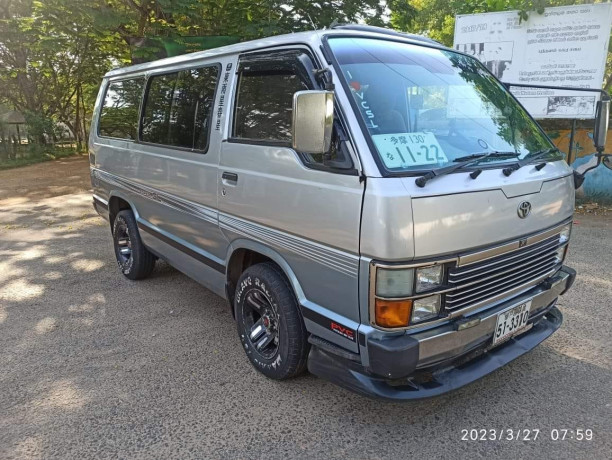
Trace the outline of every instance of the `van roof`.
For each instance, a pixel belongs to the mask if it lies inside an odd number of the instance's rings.
[[[237,54],[270,47],[294,44],[311,44],[316,45],[324,35],[347,35],[384,38],[407,42],[420,45],[448,49],[443,45],[426,37],[410,34],[406,34],[383,28],[364,25],[341,25],[328,29],[286,34],[248,41],[211,49],[153,61],[114,69],[108,72],[104,77],[107,78],[134,73],[144,72],[162,67],[191,62],[224,55]]]

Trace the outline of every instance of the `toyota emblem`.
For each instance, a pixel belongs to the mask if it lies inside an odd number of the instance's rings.
[[[519,205],[517,211],[519,217],[523,219],[527,217],[530,214],[531,210],[531,203],[530,203],[526,201],[522,201]]]

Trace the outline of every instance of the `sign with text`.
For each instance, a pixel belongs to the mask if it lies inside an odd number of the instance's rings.
[[[478,58],[501,81],[508,83],[561,86],[600,89],[603,81],[612,19],[612,3],[545,8],[543,15],[531,12],[527,21],[520,22],[518,11],[512,11],[456,16],[454,48]],[[535,118],[593,118],[598,93],[588,93],[513,87],[511,91]]]

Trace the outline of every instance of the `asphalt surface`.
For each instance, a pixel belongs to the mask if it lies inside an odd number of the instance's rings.
[[[80,158],[0,172],[0,458],[82,459],[87,458],[283,458],[407,459],[412,458],[610,458],[612,450],[612,216],[577,216],[568,264],[579,270],[575,288],[558,302],[566,320],[558,332],[532,352],[478,382],[437,399],[405,404],[381,402],[364,398],[309,375],[281,383],[269,380],[252,369],[242,350],[227,303],[167,265],[160,264],[150,279],[135,283],[123,278],[115,264],[108,225],[93,212],[89,193],[87,160]],[[529,441],[462,441],[462,429],[539,430],[536,440]],[[592,430],[593,440],[576,441],[577,433],[568,432],[565,440],[550,440],[553,429]]]

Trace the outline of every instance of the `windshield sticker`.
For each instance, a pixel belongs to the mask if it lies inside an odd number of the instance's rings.
[[[375,122],[375,115],[370,106],[369,102],[365,98],[365,92],[368,88],[368,85],[362,85],[358,82],[352,80],[350,83],[351,90],[357,102],[364,117],[366,122],[366,126],[370,129],[378,128],[378,126]]]
[[[380,154],[386,167],[390,169],[403,168],[414,166],[447,163],[448,159],[443,151],[434,134],[430,132],[415,132],[411,133],[381,134],[371,136]]]

